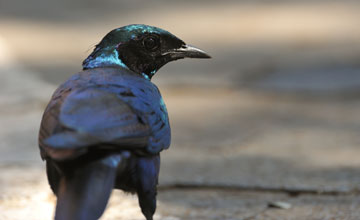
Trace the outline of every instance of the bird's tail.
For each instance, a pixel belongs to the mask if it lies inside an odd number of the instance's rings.
[[[94,220],[99,219],[105,209],[115,182],[116,175],[119,163],[121,163],[122,159],[121,155],[112,155],[96,161],[90,162],[80,167],[76,167],[71,174],[63,177],[60,181],[57,193],[57,202],[55,216],[55,220]]]

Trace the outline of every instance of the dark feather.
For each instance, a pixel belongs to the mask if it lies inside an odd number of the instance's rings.
[[[118,167],[122,159],[121,155],[113,155],[88,163],[75,166],[72,172],[66,172],[66,175],[62,176],[58,183],[57,196],[57,204],[55,216],[55,220],[96,220],[101,216],[106,206],[115,182],[115,179]]]

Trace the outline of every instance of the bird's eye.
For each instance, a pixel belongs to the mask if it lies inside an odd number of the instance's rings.
[[[146,37],[143,41],[143,44],[146,49],[150,51],[154,51],[158,48],[160,43],[159,42],[158,38],[155,36],[148,36],[150,37]]]

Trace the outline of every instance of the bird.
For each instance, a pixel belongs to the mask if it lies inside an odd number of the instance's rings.
[[[140,208],[146,220],[152,220],[156,209],[156,201],[157,189],[160,166],[160,152],[169,148],[171,140],[171,132],[167,110],[159,90],[156,85],[151,82],[152,77],[160,68],[169,62],[185,58],[212,58],[206,52],[188,44],[169,32],[157,27],[141,24],[133,24],[114,29],[106,34],[87,58],[83,62],[81,71],[73,75],[56,89],[43,114],[40,126],[39,137],[39,146],[41,158],[46,161],[46,170],[49,186],[57,198],[54,220],[92,220],[99,219],[104,212],[113,189],[119,189],[130,193],[137,194]]]

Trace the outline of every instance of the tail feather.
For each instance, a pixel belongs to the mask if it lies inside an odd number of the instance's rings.
[[[57,194],[57,203],[55,216],[55,220],[95,220],[100,218],[106,207],[112,190],[114,186],[117,168],[122,159],[120,155],[112,155],[97,161],[91,162],[75,169],[71,175],[66,175],[61,178]]]

